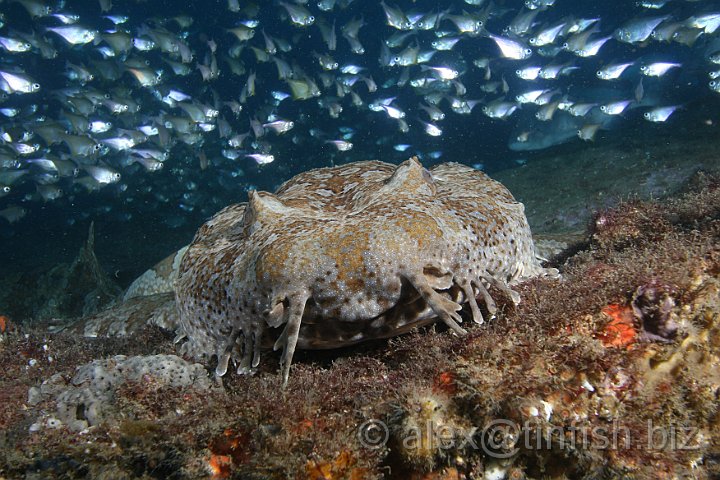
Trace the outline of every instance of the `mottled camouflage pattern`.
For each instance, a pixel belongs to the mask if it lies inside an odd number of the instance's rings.
[[[224,374],[231,356],[240,360],[239,372],[257,367],[263,336],[276,338],[275,349],[283,347],[283,376],[286,382],[295,346],[302,348],[332,348],[399,334],[439,318],[458,333],[466,332],[460,325],[462,304],[467,304],[476,323],[483,322],[475,297],[480,294],[491,313],[495,307],[485,286],[494,283],[519,302],[519,296],[508,287],[530,277],[557,272],[540,267],[523,207],[506,188],[483,173],[461,164],[445,163],[426,171],[415,157],[398,166],[376,161],[357,162],[338,167],[317,169],[296,176],[281,186],[276,194],[252,191],[248,203],[227,207],[200,228],[181,263],[176,289],[181,335],[188,337],[182,351],[194,357],[218,356],[217,374]]]

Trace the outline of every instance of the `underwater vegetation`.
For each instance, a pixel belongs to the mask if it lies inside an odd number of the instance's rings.
[[[191,374],[197,366],[175,355],[171,333],[154,326],[139,327],[124,337],[83,338],[68,330],[56,334],[3,321],[0,361],[5,372],[0,384],[0,474],[7,478],[301,478],[313,479],[436,478],[536,479],[543,478],[716,478],[720,475],[717,403],[720,384],[720,176],[698,172],[678,195],[661,201],[629,200],[595,214],[583,240],[550,261],[562,271],[562,281],[537,277],[516,287],[523,301],[517,305],[491,288],[499,310],[495,318],[459,337],[440,323],[401,337],[328,352],[296,352],[292,375],[282,391],[274,362],[264,362],[254,376],[226,376],[219,385]]]

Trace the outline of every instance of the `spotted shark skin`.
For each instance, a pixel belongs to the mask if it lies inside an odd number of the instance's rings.
[[[181,261],[175,288],[182,353],[200,360],[218,357],[216,375],[225,375],[230,358],[239,363],[238,373],[250,372],[259,364],[261,347],[270,339],[276,350],[282,348],[281,367],[282,380],[286,383],[295,348],[314,349],[342,347],[371,339],[391,337],[440,319],[458,334],[465,334],[460,311],[466,304],[474,322],[484,322],[476,297],[481,299],[490,313],[496,309],[487,287],[494,284],[517,302],[521,299],[511,286],[535,276],[557,276],[557,270],[543,268],[538,260],[523,207],[504,186],[479,171],[457,163],[445,163],[426,170],[415,157],[397,166],[377,161],[366,161],[303,172],[284,183],[275,193],[252,191],[247,202],[226,207],[200,228]]]

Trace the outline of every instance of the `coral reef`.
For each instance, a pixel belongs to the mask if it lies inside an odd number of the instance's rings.
[[[206,478],[397,479],[686,478],[710,479],[720,477],[720,434],[718,408],[720,381],[720,176],[697,174],[681,195],[661,201],[628,201],[595,214],[582,240],[551,261],[564,273],[562,281],[536,278],[515,286],[523,301],[517,305],[494,286],[490,289],[498,307],[495,318],[461,336],[439,323],[400,337],[331,351],[298,351],[286,389],[281,390],[276,366],[266,361],[253,376],[226,376],[222,388],[208,388],[201,374],[202,389],[159,382],[153,374],[113,383],[108,415],[78,432],[65,422],[47,424],[50,417],[57,418],[58,395],[27,397],[50,378],[69,389],[80,365],[100,365],[107,370],[111,357],[122,354],[144,366],[173,353],[172,334],[155,326],[137,327],[124,337],[84,338],[69,330],[53,334],[21,326],[6,330],[0,338],[0,360],[6,372],[0,382],[0,475],[9,478]],[[196,368],[178,359],[181,368]]]

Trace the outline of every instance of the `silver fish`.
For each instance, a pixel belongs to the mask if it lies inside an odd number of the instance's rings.
[[[17,73],[4,71],[0,71],[0,76],[4,81],[8,88],[7,89],[3,88],[7,93],[30,93],[37,92],[40,88],[40,84],[36,83],[29,77],[23,73]]]
[[[673,105],[675,106],[658,107],[646,112],[644,112],[643,116],[646,120],[657,123],[660,122],[664,122],[680,107],[677,105]]]
[[[619,78],[625,70],[634,64],[634,62],[627,62],[629,63],[612,64],[605,67],[597,71],[596,74],[597,77],[603,80],[614,80]]]
[[[612,102],[604,104],[600,106],[600,110],[604,113],[608,115],[618,115],[625,111],[625,110],[633,100],[622,100],[620,101]]]
[[[652,33],[654,29],[664,21],[670,18],[669,14],[664,16],[632,19],[619,28],[614,32],[613,37],[619,41],[632,44],[642,42],[648,39]]]
[[[315,21],[315,17],[305,8],[300,5],[295,4],[291,4],[283,2],[279,2],[287,11],[293,24],[297,26],[304,27],[312,25]]]
[[[118,182],[121,178],[121,174],[106,166],[101,165],[97,166],[89,165],[82,166],[88,174],[96,181],[101,184],[109,184]]]
[[[248,158],[252,158],[257,164],[262,165],[272,163],[275,159],[274,155],[268,154],[249,154],[245,155]]]
[[[533,51],[526,45],[520,41],[511,39],[506,37],[502,37],[487,33],[487,36],[494,41],[500,50],[503,57],[518,60],[524,60],[532,56]]]
[[[655,62],[655,63],[644,65],[640,69],[641,73],[646,76],[662,76],[668,71],[673,68],[677,68],[681,67],[681,63],[663,62]]]
[[[54,27],[48,27],[47,30],[60,36],[67,42],[72,45],[83,45],[93,41],[96,37],[98,32],[78,25],[70,25],[72,26]]]

